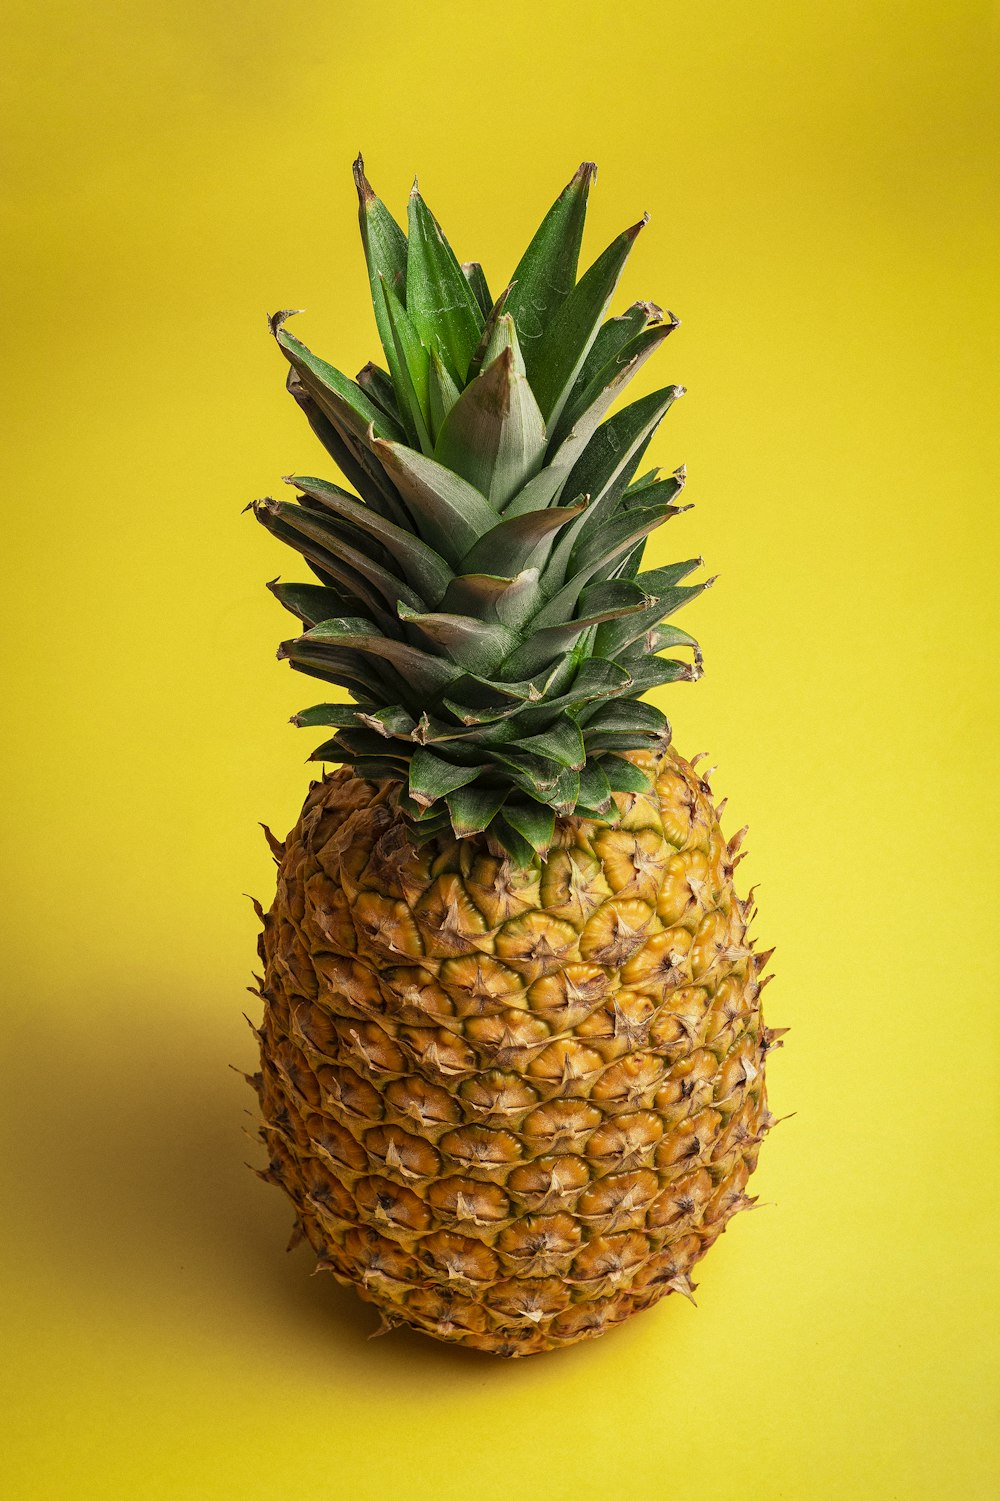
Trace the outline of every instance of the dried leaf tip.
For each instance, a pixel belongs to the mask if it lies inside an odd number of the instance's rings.
[[[282,331],[288,319],[305,311],[304,309],[283,309],[269,315],[267,319],[269,330],[276,339]]]
[[[586,183],[588,185],[592,183],[596,180],[597,172],[597,164],[592,161],[585,161],[580,164],[574,176],[573,181]]]
[[[634,243],[640,232],[650,222],[648,213],[642,216],[640,220],[627,228],[622,234],[622,238],[627,241],[629,246]]]
[[[373,201],[376,196],[365,174],[363,157],[360,151],[353,164],[353,173],[360,204],[363,206]]]

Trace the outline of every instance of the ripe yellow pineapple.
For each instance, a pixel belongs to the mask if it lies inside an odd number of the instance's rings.
[[[638,224],[617,238],[580,279],[575,276],[593,164],[584,164],[550,210],[500,298],[493,301],[479,265],[460,265],[416,189],[405,235],[369,186],[359,157],[355,167],[366,256],[387,371],[369,364],[354,383],[307,351],[276,314],[271,327],[290,365],[289,388],[353,488],[295,476],[298,502],[256,501],[257,519],[305,557],[319,582],[270,586],[304,628],[279,651],[295,668],[347,689],[355,702],[318,704],[295,721],[336,731],[314,756],[341,766],[313,785],[287,842],[271,841],[279,867],[276,900],[263,922],[259,1095],[271,1180],[285,1189],[320,1264],[378,1306],[384,1321],[507,1356],[526,1355],[590,1338],[674,1290],[692,1294],[691,1268],[748,1198],[745,1187],[771,1119],[765,1102],[764,1060],[779,1034],[764,1027],[760,1004],[764,960],[746,936],[751,914],[732,884],[740,836],[725,842],[706,779],[672,749],[666,718],[640,694],[701,672],[697,643],[663,619],[706,586],[681,584],[701,559],[639,572],[646,536],[677,511],[684,473],[635,475],[647,444],[680,388],[669,386],[605,416],[632,375],[677,324],[649,302],[605,318]],[[658,655],[671,646],[692,652],[689,662]]]

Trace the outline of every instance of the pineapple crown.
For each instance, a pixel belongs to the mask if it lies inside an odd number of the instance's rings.
[[[333,730],[311,759],[351,764],[361,776],[398,782],[398,800],[418,841],[450,827],[459,838],[487,832],[521,865],[550,847],[557,815],[615,821],[614,793],[647,790],[645,773],[621,754],[669,739],[666,716],[640,695],[665,683],[700,676],[701,656],[694,638],[664,620],[711,581],[683,584],[701,558],[639,572],[648,534],[678,512],[685,471],[636,473],[655,429],[684,388],[668,385],[605,416],[632,377],[679,323],[648,301],[606,318],[617,282],[645,218],[619,234],[577,281],[579,252],[594,164],[584,163],[548,211],[502,294],[494,301],[479,263],[460,264],[415,184],[405,234],[367,181],[361,156],[354,165],[363,244],[386,369],[368,363],[354,382],[309,351],[285,326],[291,312],[276,313],[268,324],[290,366],[287,387],[354,492],[320,478],[290,475],[295,503],[268,498],[252,503],[256,519],[305,558],[318,583],[270,583],[271,592],[306,628],[278,649],[293,668],[347,690],[355,703],[322,703],[294,715],[293,724]],[[659,655],[677,646],[694,654],[689,661]]]

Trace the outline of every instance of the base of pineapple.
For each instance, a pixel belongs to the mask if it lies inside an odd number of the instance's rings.
[[[629,754],[654,783],[650,793],[616,794],[617,823],[564,819],[555,845],[541,865],[520,871],[484,838],[412,846],[389,784],[373,785],[344,768],[314,785],[287,843],[272,842],[279,868],[276,900],[264,920],[260,1074],[254,1075],[270,1162],[260,1176],[282,1187],[296,1206],[296,1239],[307,1238],[324,1269],[379,1308],[385,1329],[404,1323],[438,1338],[506,1356],[533,1354],[592,1338],[674,1291],[692,1296],[691,1270],[736,1213],[753,1205],[745,1187],[772,1119],[766,1104],[763,1060],[779,1034],[764,1027],[760,1004],[763,963],[746,934],[751,911],[732,886],[738,840],[724,841],[706,779],[671,749]]]
[[[358,1248],[363,1268],[335,1242],[329,1241],[319,1220],[297,1219],[289,1248],[306,1239],[317,1254],[316,1272],[328,1272],[378,1309],[382,1321],[371,1337],[405,1326],[437,1339],[509,1358],[537,1354],[597,1337],[658,1302],[670,1292],[679,1292],[694,1302],[695,1284],[688,1273],[726,1226],[724,1221],[655,1251],[640,1266],[626,1288],[619,1287],[620,1273],[596,1279],[588,1290],[559,1278],[518,1279],[483,1290],[469,1284],[464,1292],[436,1281],[407,1280],[398,1290],[380,1265],[387,1249],[377,1235],[363,1235]],[[390,1261],[399,1254],[388,1248]]]

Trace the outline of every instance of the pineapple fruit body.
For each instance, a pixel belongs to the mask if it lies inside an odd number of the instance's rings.
[[[736,1213],[752,1204],[745,1187],[771,1119],[765,1101],[764,1058],[774,1036],[763,1025],[760,1001],[762,957],[748,940],[749,904],[733,887],[737,840],[725,843],[706,780],[670,747],[628,753],[652,782],[649,792],[617,792],[615,822],[561,818],[549,852],[522,869],[487,835],[457,840],[447,831],[417,846],[398,808],[398,783],[367,781],[346,766],[314,784],[279,859],[277,894],[261,935],[264,1012],[257,1088],[270,1163],[262,1176],[284,1188],[319,1265],[379,1308],[385,1327],[406,1324],[441,1339],[508,1356],[529,1355],[595,1336],[672,1291],[692,1294],[691,1270]]]

